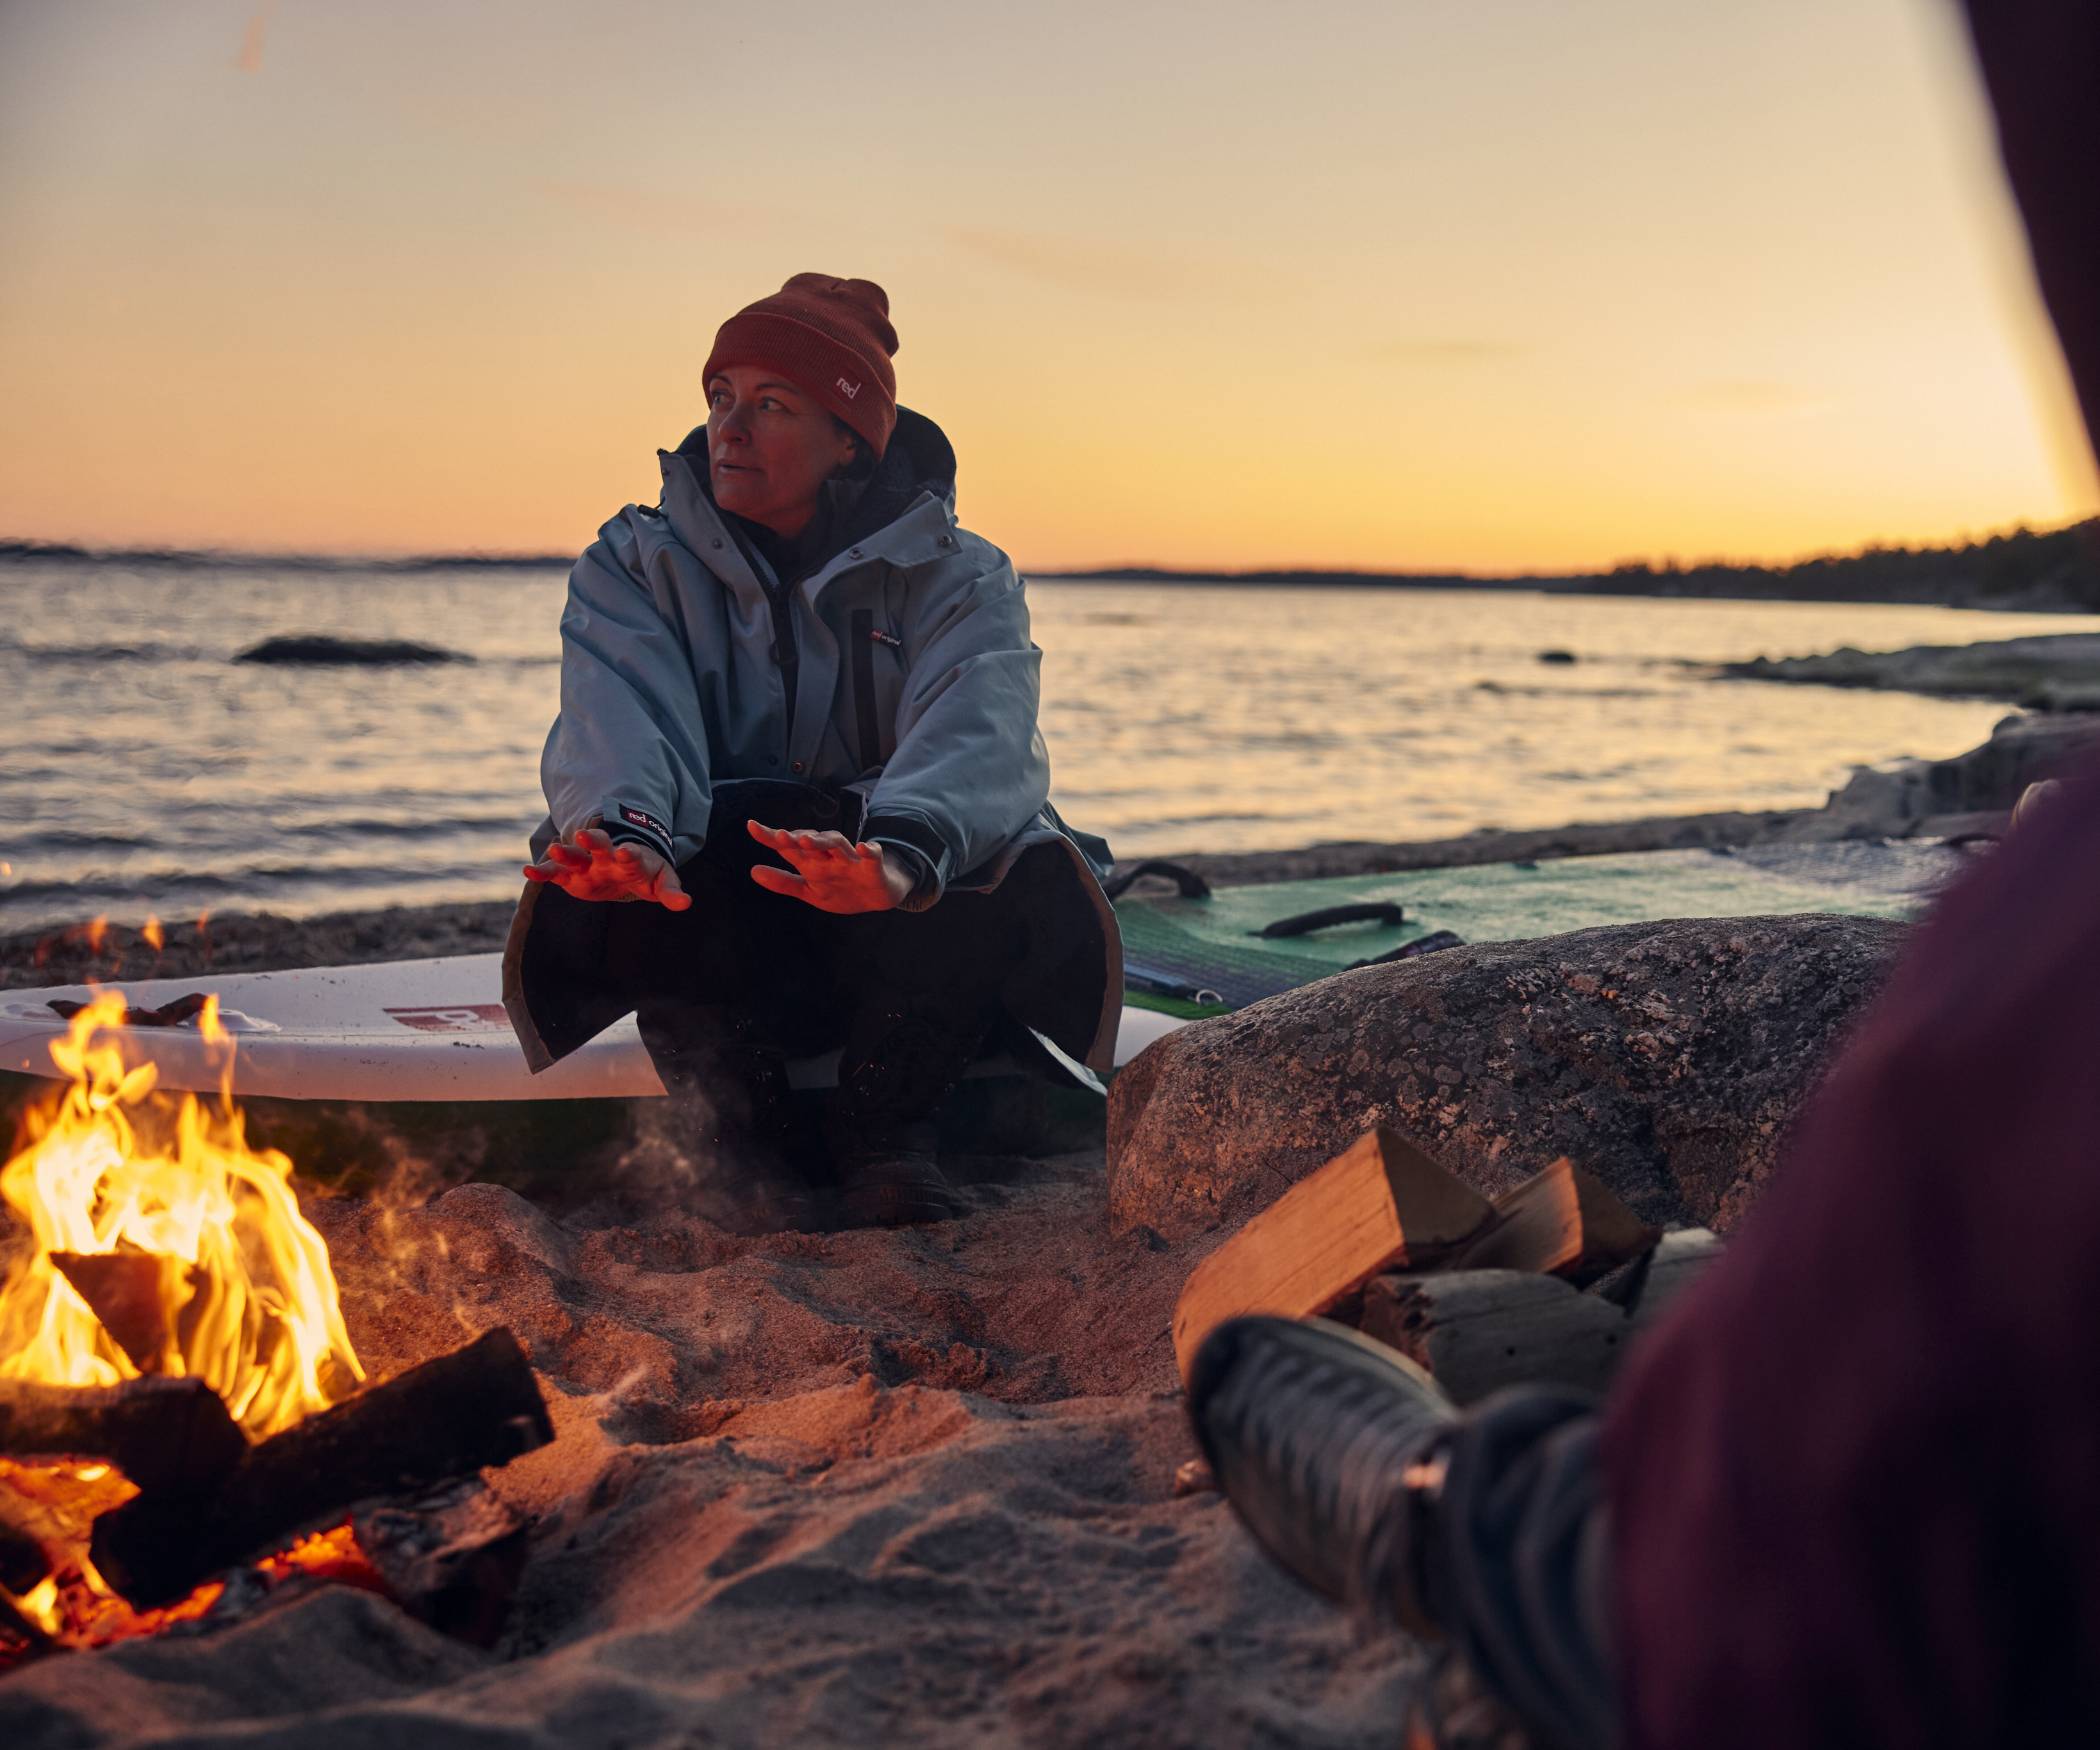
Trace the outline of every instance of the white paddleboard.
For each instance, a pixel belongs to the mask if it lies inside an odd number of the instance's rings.
[[[235,1040],[234,1091],[248,1097],[361,1101],[500,1101],[661,1096],[663,1089],[630,1016],[539,1076],[529,1074],[501,1003],[501,954],[492,953],[369,965],[133,981],[119,986],[133,1008],[160,1008],[194,992],[217,994],[222,1024]],[[68,1026],[49,1003],[90,1001],[90,986],[66,986],[0,993],[0,1069],[54,1078],[49,1046]],[[128,1061],[155,1063],[162,1087],[204,1091],[218,1087],[224,1050],[209,1047],[193,1022],[171,1026],[128,1026],[119,1030]],[[1126,1006],[1114,1058],[1118,1067],[1182,1020]],[[796,1085],[821,1086],[835,1080],[836,1055],[789,1064]]]

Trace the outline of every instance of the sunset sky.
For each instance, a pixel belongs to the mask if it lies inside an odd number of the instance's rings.
[[[1304,0],[1299,4],[903,0],[899,5],[280,0],[0,0],[0,536],[287,550],[576,550],[621,503],[656,495],[655,455],[701,418],[698,370],[719,321],[801,269],[878,279],[892,295],[901,399],[943,423],[961,454],[961,517],[1029,566],[1122,562],[1478,570],[1581,567],[1641,556],[1788,557],[1877,540],[1933,540],[2092,513],[2100,495],[2032,286],[1955,16],[1940,0]]]

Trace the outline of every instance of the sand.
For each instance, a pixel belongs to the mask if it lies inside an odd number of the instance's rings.
[[[377,1194],[305,1199],[336,1260],[350,1331],[370,1372],[382,1377],[501,1324],[518,1333],[539,1371],[559,1437],[489,1478],[532,1522],[532,1553],[504,1640],[489,1653],[447,1641],[374,1596],[297,1581],[245,1622],[207,1632],[42,1659],[0,1681],[0,1745],[687,1745],[897,1741],[914,1743],[1391,1744],[1422,1657],[1405,1641],[1360,1644],[1347,1621],[1270,1568],[1212,1492],[1176,1497],[1175,1469],[1193,1453],[1167,1335],[1173,1295],[1214,1234],[1180,1247],[1107,1232],[1099,1149],[1040,1159],[966,1158],[968,1216],[924,1229],[736,1238],[693,1213],[694,1169],[646,1126],[608,1180],[551,1207],[487,1182],[434,1191],[411,1158]]]

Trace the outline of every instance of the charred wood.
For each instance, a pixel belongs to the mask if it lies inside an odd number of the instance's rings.
[[[111,1585],[138,1608],[169,1604],[222,1568],[270,1550],[364,1499],[415,1492],[507,1461],[551,1441],[553,1430],[529,1362],[510,1331],[498,1328],[456,1352],[404,1372],[254,1446],[209,1494],[191,1500],[146,1494],[96,1521],[92,1544],[94,1562]]]
[[[202,1379],[149,1376],[108,1387],[67,1387],[0,1379],[0,1454],[16,1458],[73,1458],[107,1461],[146,1494],[188,1494],[211,1488],[241,1462],[249,1444],[219,1398]]]
[[[477,1479],[467,1479],[412,1501],[367,1503],[351,1516],[359,1548],[397,1603],[417,1618],[445,1634],[483,1647],[495,1643],[527,1558],[526,1522]]]

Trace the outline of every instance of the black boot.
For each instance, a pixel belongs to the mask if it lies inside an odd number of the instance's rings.
[[[735,1232],[756,1233],[814,1225],[815,1211],[806,1158],[808,1151],[799,1135],[782,1053],[766,1040],[750,1016],[719,1005],[659,1005],[637,1011],[638,1029],[670,1100],[678,1144],[698,1170],[698,1200],[703,1214]]]
[[[967,1068],[982,1038],[982,1025],[959,1025],[951,1018],[886,1008],[859,1015],[841,1057],[840,1083],[831,1123],[840,1217],[847,1226],[896,1226],[953,1219],[967,1212],[967,1205],[942,1176],[936,1153],[938,1107]]]
[[[1454,1410],[1432,1379],[1406,1359],[1354,1332],[1326,1322],[1248,1316],[1225,1323],[1205,1340],[1194,1359],[1188,1391],[1194,1429],[1222,1492],[1253,1535],[1277,1560],[1314,1590],[1383,1622],[1434,1635],[1442,1630],[1433,1611],[1436,1519]]]

